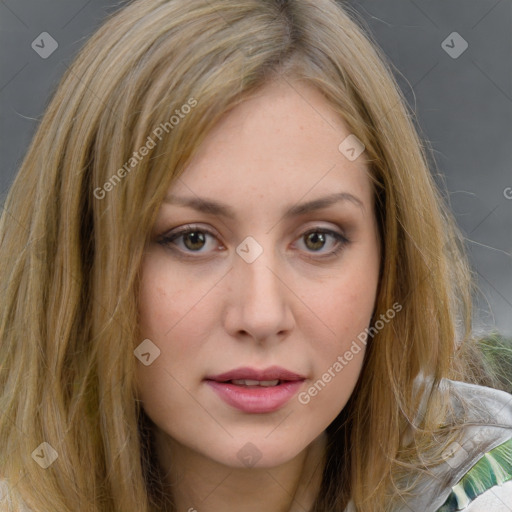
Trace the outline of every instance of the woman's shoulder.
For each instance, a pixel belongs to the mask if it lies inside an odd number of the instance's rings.
[[[505,428],[512,427],[512,395],[507,392],[492,388],[474,384],[444,379],[440,383],[441,388],[448,391],[452,400],[454,407],[460,411],[468,402],[472,406],[466,410],[470,419],[483,423],[487,422],[493,425],[502,424]]]
[[[458,440],[449,445],[442,454],[442,463],[419,474],[414,476],[414,490],[408,495],[402,497],[402,504],[393,508],[393,512],[490,512],[512,512],[512,395],[506,392],[487,387],[445,379],[439,385],[441,391],[445,392],[451,407],[453,419],[462,424]],[[418,415],[423,416],[426,402],[427,387]],[[346,508],[344,512],[356,512],[352,500]]]
[[[486,387],[461,382],[446,380],[442,385],[449,391],[455,410],[463,415],[466,423],[461,440],[448,447],[445,454],[445,461],[448,467],[444,469],[450,477],[450,483],[444,493],[448,493],[442,505],[435,510],[439,512],[490,510],[508,512],[512,512],[512,395],[506,392]]]
[[[409,507],[414,503],[413,509],[428,512],[448,512],[461,511],[474,512],[478,510],[512,512],[512,395],[506,392],[478,385],[444,379],[439,387],[448,394],[454,419],[463,421],[459,438],[445,449],[442,455],[443,462],[431,470],[430,475],[423,476],[419,491],[413,500],[408,500]],[[481,508],[485,502],[485,508]]]

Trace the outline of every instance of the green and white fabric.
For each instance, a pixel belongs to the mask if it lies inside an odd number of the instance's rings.
[[[512,511],[512,438],[486,453],[453,488],[445,502],[436,512],[456,512],[464,510],[470,511],[483,510],[495,511],[501,508],[506,512]]]

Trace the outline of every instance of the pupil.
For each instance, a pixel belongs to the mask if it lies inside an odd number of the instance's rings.
[[[194,250],[195,249],[201,249],[205,242],[205,237],[203,233],[195,232],[190,232],[192,233],[187,233],[184,237],[184,242],[188,249]],[[188,244],[187,241],[191,241],[191,244]],[[195,245],[198,244],[200,245]]]
[[[311,247],[309,248],[316,249],[321,249],[322,247],[325,242],[325,235],[322,233],[310,233],[307,237],[307,241],[312,241],[314,246],[314,247],[309,246]]]

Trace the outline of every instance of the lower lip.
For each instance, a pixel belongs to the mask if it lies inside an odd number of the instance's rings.
[[[261,386],[247,387],[226,383],[209,380],[206,381],[223,400],[228,404],[244,412],[251,413],[267,413],[276,411],[286,404],[298,391],[302,384],[303,380],[285,382],[276,386],[266,387]]]

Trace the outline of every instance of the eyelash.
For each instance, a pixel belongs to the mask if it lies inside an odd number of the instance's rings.
[[[173,233],[165,234],[159,238],[158,243],[170,249],[187,255],[195,253],[201,254],[201,251],[185,251],[178,249],[175,240],[192,233],[202,233],[210,236],[216,239],[216,235],[209,230],[189,225]],[[308,230],[299,237],[299,240],[313,233],[319,233],[329,235],[335,239],[337,243],[336,247],[332,250],[316,259],[326,259],[336,255],[351,242],[346,237],[335,231],[325,228],[318,227]]]

